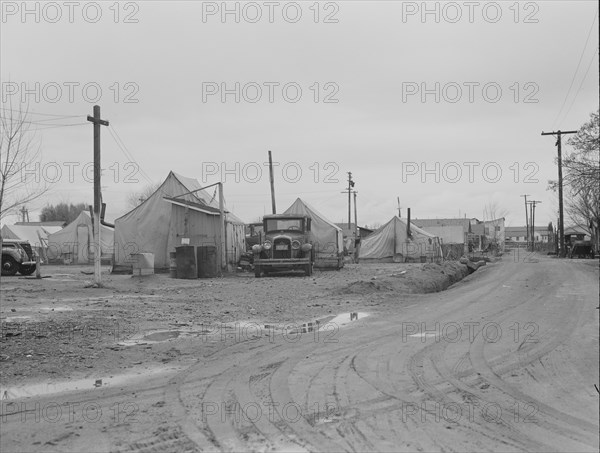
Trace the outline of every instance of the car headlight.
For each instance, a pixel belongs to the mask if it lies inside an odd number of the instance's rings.
[[[263,245],[264,249],[266,250],[270,250],[272,246],[271,242],[269,241],[265,241]]]
[[[294,250],[296,250],[300,248],[301,247],[301,243],[297,240],[293,240],[291,245]]]
[[[308,243],[306,243],[301,246],[302,251],[305,252],[310,251],[312,248],[312,244]]]
[[[252,246],[252,249],[253,253],[260,253],[262,250],[262,246],[260,244],[256,244]]]

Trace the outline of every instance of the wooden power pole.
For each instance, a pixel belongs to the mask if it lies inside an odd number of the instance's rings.
[[[557,146],[558,162],[558,173],[559,195],[559,229],[560,251],[560,258],[565,258],[566,254],[564,236],[564,222],[563,199],[563,186],[562,165],[561,142],[562,135],[573,134],[579,133],[576,131],[561,131],[559,130],[555,132],[541,133],[542,136],[547,135],[557,135],[557,140],[555,146]]]
[[[525,210],[526,230],[526,238],[525,236],[527,248],[529,247],[529,222],[528,217],[527,200],[527,196],[530,196],[527,194],[523,194],[525,195],[521,195],[521,197],[524,197],[525,203]]]
[[[226,221],[224,203],[223,187],[223,183],[219,181],[218,185],[219,195],[219,207],[220,217],[219,234],[220,252],[221,270],[225,269],[227,265],[226,233]]]
[[[535,251],[535,210],[536,204],[540,204],[543,202],[539,201],[531,201],[532,214],[531,215],[531,225],[532,245],[532,251]]]
[[[352,188],[354,187],[355,183],[352,179],[352,173],[348,171],[348,189],[342,192],[343,193],[348,193],[348,230],[351,231],[351,210],[352,212],[351,206],[352,192],[353,194]]]
[[[108,126],[109,122],[101,119],[100,110],[100,106],[96,105],[93,108],[93,116],[87,116],[87,120],[93,123],[94,151],[94,216],[94,272],[95,284],[101,286],[101,252],[100,229],[101,195],[101,141],[100,126]]]
[[[276,214],[276,204],[275,200],[274,181],[274,174],[272,160],[272,154],[270,150],[268,151],[269,161],[270,183],[271,194],[272,204],[272,214]]]
[[[354,201],[354,213],[355,233],[355,241],[358,237],[359,229],[358,230],[357,213],[357,191],[353,191]]]

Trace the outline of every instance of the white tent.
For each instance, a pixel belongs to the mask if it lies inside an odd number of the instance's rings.
[[[62,227],[58,226],[25,225],[4,225],[0,231],[0,233],[4,239],[10,239],[27,240],[31,246],[35,249],[38,254],[43,261],[47,261],[47,255],[48,239],[49,235],[62,229]]]
[[[367,237],[362,240],[359,253],[359,259],[390,260],[419,260],[421,256],[436,260],[441,258],[441,250],[439,238],[411,224],[410,230],[411,236],[407,236],[407,223],[395,215],[391,220]]]
[[[80,264],[87,264],[93,261],[95,254],[94,246],[93,227],[91,216],[88,211],[82,211],[76,219],[59,231],[48,236],[48,258],[51,260],[68,260],[73,263]],[[101,225],[100,232],[100,239],[101,257],[108,259],[112,257],[114,237],[114,229],[105,225]]]
[[[344,263],[343,258],[343,234],[342,229],[337,226],[301,199],[297,197],[296,201],[283,213],[288,214],[304,215],[311,218],[311,232],[310,239],[313,244],[315,252],[315,261],[314,265],[317,267],[331,267],[342,268]]]
[[[114,260],[114,270],[124,270],[130,268],[133,262],[132,255],[138,253],[154,253],[154,269],[165,270],[170,266],[169,252],[175,252],[175,247],[182,245],[182,238],[188,239],[188,244],[194,246],[215,246],[220,249],[219,237],[220,233],[220,214],[218,196],[216,192],[212,195],[205,191],[197,180],[179,175],[171,171],[160,187],[147,199],[141,204],[115,221]],[[226,229],[225,246],[227,263],[236,264],[245,249],[245,227],[243,222],[231,213],[226,211]]]

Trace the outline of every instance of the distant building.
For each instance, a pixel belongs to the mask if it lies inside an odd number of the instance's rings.
[[[438,237],[446,244],[466,244],[468,241],[468,235],[472,233],[472,224],[471,219],[463,218],[431,219],[418,219],[411,219],[411,223]]]
[[[526,244],[527,240],[527,230],[525,226],[518,226],[514,227],[505,227],[505,234],[506,242],[509,243]],[[548,232],[547,226],[536,226],[534,229],[535,242],[539,242],[546,243],[550,242],[552,234],[549,230]]]
[[[579,226],[571,226],[564,229],[565,243],[571,243],[578,240],[590,240],[591,238],[589,231]]]
[[[505,243],[506,238],[505,225],[505,218],[501,216],[501,218],[479,222],[481,223],[478,224],[483,225],[484,229],[483,233],[487,240],[488,244],[496,244],[499,250],[503,251]]]
[[[478,219],[458,218],[432,219],[416,219],[411,219],[411,223],[431,234],[440,238],[442,250],[444,258],[457,259],[469,252],[469,242],[473,243],[474,238],[472,229],[472,225]],[[476,245],[481,241],[476,241]]]

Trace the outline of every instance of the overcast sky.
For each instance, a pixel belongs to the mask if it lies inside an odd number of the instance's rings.
[[[45,197],[28,205],[32,221],[47,202],[93,202],[93,188],[83,170],[93,157],[92,125],[85,119],[96,103],[111,126],[102,128],[103,196],[109,221],[127,212],[126,195],[165,178],[170,170],[209,184],[223,179],[227,207],[248,223],[271,211],[267,163],[269,149],[274,154],[277,209],[283,212],[298,195],[335,222],[347,221],[347,171],[351,171],[356,184],[359,224],[385,223],[396,211],[399,196],[403,217],[410,206],[413,218],[471,216],[483,219],[485,205],[496,203],[498,213],[506,213],[507,225],[524,225],[523,193],[543,202],[536,211],[536,224],[556,223],[558,202],[546,183],[557,176],[555,138],[539,135],[543,131],[578,129],[598,107],[598,36],[597,1],[566,1],[524,2],[407,2],[395,1],[283,2],[228,2],[225,16],[222,2],[26,2],[2,2],[0,73],[3,99],[17,109],[27,105],[42,153],[39,169],[28,168],[29,177],[45,181],[52,187]]]

